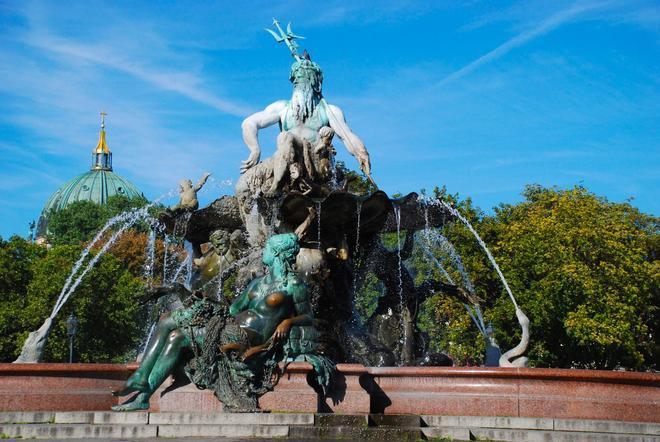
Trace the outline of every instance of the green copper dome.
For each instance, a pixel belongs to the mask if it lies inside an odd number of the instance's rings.
[[[60,210],[72,203],[78,201],[90,201],[100,204],[105,204],[110,196],[117,195],[122,195],[130,198],[143,197],[142,192],[130,182],[110,170],[98,169],[100,170],[91,170],[71,180],[59,188],[49,199],[43,208],[42,215],[48,213],[51,209]]]
[[[142,192],[134,185],[114,172],[112,168],[112,154],[107,146],[105,138],[105,125],[102,121],[98,144],[92,153],[93,160],[91,170],[72,179],[59,188],[48,200],[42,210],[37,227],[37,236],[44,236],[47,230],[48,216],[52,210],[58,211],[77,201],[91,201],[98,204],[106,204],[109,197],[116,195],[120,195],[130,198],[144,198]]]

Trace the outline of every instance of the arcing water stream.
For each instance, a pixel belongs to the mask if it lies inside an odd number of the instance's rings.
[[[464,216],[455,208],[446,202],[437,199],[430,201],[426,200],[426,204],[434,204],[439,205],[446,209],[449,213],[462,222],[475,238],[487,256],[491,264],[496,271],[501,281],[515,308],[516,315],[522,330],[522,335],[520,343],[516,347],[501,355],[499,362],[500,366],[516,367],[525,366],[527,362],[527,358],[521,357],[512,361],[512,358],[520,356],[524,353],[529,342],[529,319],[519,307],[513,294],[503,274],[489,249],[474,228]],[[485,335],[485,331],[484,324],[480,309],[476,305],[473,312],[466,304],[466,309],[481,332]],[[447,250],[451,253],[454,246]],[[447,240],[446,244],[451,245]],[[475,318],[475,313],[479,318]]]
[[[82,280],[85,275],[93,268],[96,263],[128,228],[140,221],[151,218],[148,213],[149,205],[144,207],[127,212],[117,216],[108,221],[102,230],[96,235],[94,239],[84,250],[76,263],[61,292],[49,317],[53,319],[75,290]],[[120,228],[107,240],[103,246],[87,264],[83,271],[79,274],[75,282],[71,283],[85,259],[89,254],[92,248],[101,237],[111,226],[123,222]]]
[[[460,220],[468,229],[473,235],[482,248],[483,249],[500,278],[516,310],[518,310],[518,305],[514,296],[507,282],[498,265],[487,246],[467,219],[460,214],[454,207],[443,201],[437,201],[443,206],[454,216]]]

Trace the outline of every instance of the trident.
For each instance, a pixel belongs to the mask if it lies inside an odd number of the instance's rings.
[[[284,41],[291,52],[291,55],[298,61],[302,60],[297,51],[298,46],[294,40],[297,39],[302,39],[306,38],[292,33],[291,26],[291,22],[288,23],[286,33],[282,29],[278,20],[273,17],[273,23],[277,29],[280,35],[270,29],[266,28],[264,29],[268,32],[273,36],[276,42],[280,43]]]

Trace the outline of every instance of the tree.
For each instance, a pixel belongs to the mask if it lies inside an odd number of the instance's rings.
[[[357,172],[347,168],[343,161],[338,161],[336,164],[336,178],[340,181],[344,181],[347,183],[349,192],[360,195],[366,195],[376,191],[376,187],[369,181],[363,173]]]
[[[486,216],[471,208],[469,201],[454,200],[488,245],[499,264],[520,306],[530,319],[531,342],[528,352],[531,366],[641,369],[656,368],[659,355],[656,340],[658,329],[657,307],[660,272],[658,261],[658,218],[643,214],[628,204],[614,204],[579,187],[569,190],[548,189],[538,186],[528,186],[524,193],[526,201],[515,205],[500,205],[493,216]],[[471,234],[456,222],[450,222],[443,230],[460,254],[480,296],[484,299],[485,319],[494,323],[500,345],[505,350],[518,344],[520,333],[513,306],[501,283]],[[458,305],[435,298],[427,304],[426,324],[433,333],[435,346],[460,354],[478,350],[479,342],[475,340],[474,327]]]
[[[539,366],[598,368],[610,369],[618,367],[641,369],[657,366],[658,350],[655,341],[658,329],[657,311],[660,282],[660,264],[657,259],[658,247],[658,219],[641,213],[627,203],[621,204],[612,203],[579,187],[569,190],[548,189],[537,186],[528,186],[524,193],[526,201],[517,205],[502,205],[495,211],[499,229],[493,248],[508,276],[510,285],[530,319],[533,341],[529,354],[532,361]],[[502,319],[511,317],[512,308],[501,296],[494,304],[492,314],[506,331]]]
[[[19,352],[21,343],[16,343],[16,335],[22,331],[21,324],[21,316],[29,284],[33,276],[32,266],[34,262],[42,258],[46,253],[46,249],[17,236],[13,236],[9,241],[5,241],[0,238],[0,361],[12,361]]]
[[[143,292],[143,284],[140,279],[132,275],[122,262],[110,254],[104,254],[96,265],[83,279],[56,317],[45,349],[44,360],[50,362],[63,362],[68,360],[68,342],[66,332],[66,319],[73,312],[80,322],[76,338],[76,360],[82,362],[125,362],[128,354],[135,353],[144,334],[145,312],[138,302]],[[33,262],[31,269],[32,279],[27,289],[26,295],[14,313],[21,333],[13,334],[16,351],[12,357],[16,356],[29,331],[38,328],[51,311],[70,271],[82,250],[81,246],[55,246],[42,258]]]
[[[48,242],[53,245],[75,244],[79,244],[90,239],[93,234],[99,230],[105,222],[105,211],[103,207],[91,201],[76,201],[63,209],[56,211],[52,208],[48,218]]]
[[[78,244],[88,241],[104,226],[109,219],[123,212],[143,206],[148,202],[143,198],[131,198],[121,195],[115,195],[110,197],[105,205],[100,205],[90,201],[77,201],[58,211],[52,209],[48,217],[48,242],[53,245]]]

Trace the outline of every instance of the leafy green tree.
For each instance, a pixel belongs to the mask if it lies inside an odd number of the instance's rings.
[[[125,211],[144,206],[147,202],[142,198],[130,198],[120,195],[115,195],[110,197],[105,205],[100,205],[90,201],[77,201],[58,211],[51,210],[48,219],[48,240],[51,245],[79,244],[90,240],[106,223],[109,219]]]
[[[20,343],[16,343],[16,337],[22,330],[20,321],[29,284],[33,276],[33,264],[46,254],[46,249],[18,236],[14,236],[7,241],[0,239],[0,361],[12,361],[14,355],[20,353]]]
[[[657,315],[660,268],[657,259],[659,246],[658,219],[641,213],[630,205],[612,203],[579,187],[569,190],[548,189],[538,186],[528,186],[524,193],[526,200],[520,204],[499,206],[491,217],[473,208],[469,200],[461,200],[437,188],[438,195],[453,202],[474,226],[491,249],[521,307],[530,319],[531,342],[528,352],[531,366],[641,369],[656,368],[659,354],[656,340],[658,329]],[[520,330],[511,301],[479,246],[466,228],[453,220],[444,226],[443,233],[456,247],[481,299],[486,321],[494,322],[498,340],[503,351],[516,345],[520,338]],[[422,322],[433,337],[436,348],[446,349],[460,362],[469,362],[469,353],[481,351],[483,343],[460,305],[435,296],[427,302]]]
[[[54,245],[74,244],[78,244],[91,239],[92,235],[99,230],[105,222],[105,211],[102,206],[90,201],[76,201],[60,211],[51,210],[48,219],[48,242]]]
[[[336,164],[336,171],[338,180],[345,182],[349,192],[360,195],[366,195],[376,191],[376,187],[369,181],[363,173],[348,169],[343,161],[338,161]]]
[[[538,186],[528,186],[524,193],[526,201],[517,205],[503,205],[495,211],[499,229],[492,251],[499,257],[501,267],[505,269],[511,286],[531,321],[532,345],[529,354],[532,361],[540,366],[600,368],[609,369],[619,367],[638,369],[657,367],[658,349],[655,341],[658,329],[658,299],[660,284],[660,264],[657,259],[658,247],[658,218],[643,214],[628,204],[612,203],[580,187],[568,190],[549,189]],[[511,305],[501,297],[494,304],[492,313],[503,330],[511,330],[502,321],[512,315]]]
[[[122,262],[110,254],[104,254],[95,266],[82,280],[55,319],[45,350],[44,360],[51,362],[63,362],[68,360],[68,341],[66,333],[66,319],[73,312],[80,322],[76,337],[75,360],[82,362],[125,362],[127,355],[135,352],[143,335],[144,311],[138,301],[143,291],[143,282],[132,274]],[[51,311],[70,271],[81,252],[81,246],[55,246],[42,258],[33,262],[31,268],[32,278],[20,309],[14,313],[20,332],[14,334],[16,352],[12,357],[20,353],[20,346],[30,330],[38,328]]]

